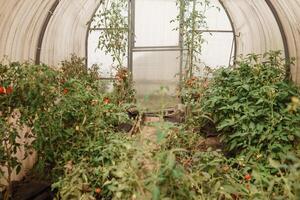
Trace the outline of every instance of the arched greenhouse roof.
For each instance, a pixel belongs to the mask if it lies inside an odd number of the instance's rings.
[[[99,6],[100,0],[15,0],[0,0],[0,58],[6,56],[11,60],[23,61],[28,60],[54,65],[65,59],[70,57],[70,54],[75,54],[82,57],[86,57],[87,47],[87,39],[89,24],[92,17]],[[300,83],[300,15],[300,0],[219,0],[230,17],[235,34],[236,46],[236,54],[263,53],[269,50],[280,50],[284,51],[286,57],[296,57],[295,65],[291,69],[291,73],[295,82]]]

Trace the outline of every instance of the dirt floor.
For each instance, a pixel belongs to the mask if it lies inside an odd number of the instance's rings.
[[[150,95],[146,96],[138,96],[137,99],[138,103],[141,107],[141,108],[152,111],[160,111],[164,109],[169,107],[173,107],[178,104],[180,103],[180,99],[176,97],[168,95]]]
[[[214,127],[210,127],[212,128],[206,128],[210,131],[207,134],[207,138],[203,138],[198,142],[198,146],[199,150],[206,151],[209,149],[213,150],[222,149],[223,147],[219,137],[217,136],[216,131]],[[147,125],[142,127],[141,132],[141,141],[143,141],[143,145],[153,146],[150,148],[154,148],[158,145],[157,142],[157,135],[158,131],[156,126],[154,125]],[[162,120],[158,117],[146,117],[145,120],[146,124],[150,122],[155,124],[156,123],[167,123],[163,120]],[[176,121],[176,123],[180,123],[175,120],[166,120],[169,121]]]

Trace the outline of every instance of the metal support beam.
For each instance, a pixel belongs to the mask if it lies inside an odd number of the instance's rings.
[[[135,9],[135,0],[128,0],[128,53],[128,60],[127,58],[128,63],[127,66],[132,78],[133,74],[133,50],[132,52],[134,45],[134,27]]]
[[[97,31],[110,30],[127,30],[127,28],[103,28],[105,27],[101,28],[94,28],[96,27],[88,29],[91,31]]]
[[[133,48],[132,51],[135,52],[154,52],[169,51],[180,51],[184,50],[182,49],[178,47],[179,48]]]
[[[156,49],[167,48],[171,49],[176,48],[180,48],[180,46],[178,45],[176,46],[137,46],[133,48],[136,49]]]
[[[223,0],[218,0],[225,12],[230,22],[234,36],[234,57],[233,55],[234,60],[235,61],[237,57],[237,38],[236,40],[237,35],[234,24],[233,20],[232,20],[228,10],[227,9],[223,2]],[[232,55],[230,56],[231,58],[232,56]]]
[[[180,93],[182,90],[183,82],[184,60],[183,61],[184,53],[184,43],[183,30],[183,26],[185,14],[184,8],[185,6],[181,4],[185,2],[181,1],[180,0],[179,11],[179,38],[180,54],[180,58],[179,63],[180,61],[179,76],[179,87]],[[183,103],[183,99],[181,99],[181,103]]]
[[[284,27],[282,22],[276,10],[276,9],[270,0],[265,0],[270,9],[274,16],[279,28],[281,34],[284,47],[284,51],[286,60],[286,64],[288,65],[286,73],[287,78],[290,79],[291,79],[291,73],[289,61],[290,61],[290,55],[288,42]]]
[[[90,31],[94,28],[91,28],[91,27],[93,20],[94,17],[96,13],[100,7],[103,2],[102,0],[101,0],[95,9],[92,16],[91,20],[89,21],[87,27],[88,25],[88,27],[86,35],[86,39],[85,44],[86,42],[85,49],[86,47],[85,52],[85,56],[86,54],[85,60],[86,68],[88,68],[88,42]]]
[[[58,6],[60,2],[60,0],[56,0],[48,12],[48,14],[43,24],[38,40],[37,51],[36,50],[35,63],[36,65],[40,64],[41,57],[41,53],[43,41],[45,34],[47,28],[51,18],[54,12]]]
[[[235,31],[231,30],[212,30],[209,29],[205,30],[196,30],[197,32],[204,33],[206,32],[211,33],[232,33]]]

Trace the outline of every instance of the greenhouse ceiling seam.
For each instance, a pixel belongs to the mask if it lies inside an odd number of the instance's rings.
[[[284,47],[284,51],[287,64],[290,58],[289,46],[287,38],[283,24],[278,14],[276,9],[271,1],[272,0],[265,0],[270,9],[273,14],[277,24],[278,24],[279,29],[281,34]],[[291,77],[290,65],[289,65],[287,73],[290,79]]]
[[[88,27],[87,30],[86,34],[85,49],[85,53],[86,57],[85,62],[87,69],[88,67],[88,45],[89,33],[94,29],[90,27],[92,26],[91,25],[95,15],[103,2],[103,0],[100,0],[98,4],[93,12],[91,19],[91,20],[88,21],[87,26]]]
[[[53,14],[58,6],[60,2],[60,0],[56,0],[53,4],[49,11],[48,10],[48,14],[43,24],[38,40],[37,50],[36,51],[35,64],[40,64],[41,57],[41,53],[43,41],[45,34],[47,28],[51,18],[52,18]]]
[[[233,47],[234,46],[234,61],[234,63],[237,57],[237,42],[236,37],[239,37],[240,35],[240,33],[237,35],[233,21],[230,14],[229,15],[229,11],[228,11],[226,6],[224,5],[223,0],[218,0],[221,5],[223,8],[230,22],[232,29],[234,37],[233,38],[233,42],[234,44],[233,46],[232,44],[232,49]],[[233,50],[233,48],[232,51],[231,49],[232,52]]]

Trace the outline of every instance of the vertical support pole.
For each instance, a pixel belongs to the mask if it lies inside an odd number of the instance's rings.
[[[184,60],[183,62],[184,50],[184,37],[183,33],[184,13],[185,12],[184,9],[185,8],[184,1],[180,0],[179,11],[179,38],[180,56],[180,61],[179,82],[179,86],[180,92],[182,91],[183,81],[183,66]]]
[[[190,61],[189,72],[190,77],[194,76],[193,75],[194,61],[194,46],[196,30],[195,31],[196,27],[195,15],[196,11],[196,0],[193,0],[192,21],[192,34],[191,43],[191,47],[189,47],[190,55]]]
[[[131,23],[132,29],[131,33],[132,41],[132,48],[136,47],[135,46],[135,20],[136,14],[135,16],[136,6],[136,0],[131,0],[132,2],[131,11],[132,9],[131,14],[132,12],[131,17]]]
[[[134,0],[128,0],[128,68],[131,75],[131,78],[133,78],[133,51],[132,51],[134,43],[134,14],[135,4]]]
[[[233,34],[234,51],[233,62],[234,60],[233,64],[234,63],[237,57],[237,37],[239,37],[236,32],[235,29],[234,23],[231,17],[229,12],[226,7],[223,1],[224,0],[218,0],[225,12],[230,22],[232,30],[234,35]]]
[[[234,40],[235,36],[233,31],[233,36],[231,48],[229,60],[228,67],[230,67],[233,54],[235,42],[235,38]]]
[[[91,27],[92,29],[91,25],[95,16],[95,15],[100,7],[103,2],[104,4],[103,0],[99,1],[99,2],[93,13],[91,20],[88,22],[87,27],[88,27],[87,30],[86,34],[85,47],[85,63],[87,70],[88,68],[88,50],[89,44],[88,44],[90,32],[91,32]]]

